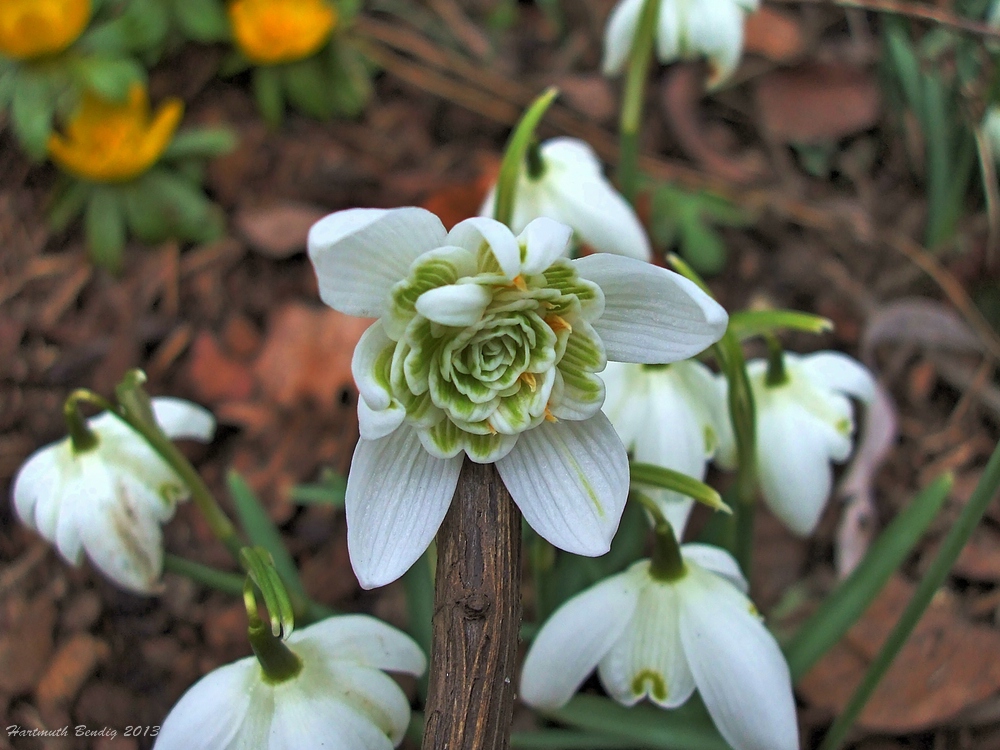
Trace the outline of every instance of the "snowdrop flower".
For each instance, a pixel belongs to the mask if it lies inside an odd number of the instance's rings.
[[[632,208],[603,175],[601,163],[588,144],[578,139],[556,138],[546,142],[529,155],[528,163],[523,165],[518,180],[511,226],[515,232],[521,232],[535,218],[546,217],[569,225],[580,239],[597,251],[611,253],[648,261],[651,257],[650,245],[643,227]],[[480,212],[480,216],[493,216],[497,191],[494,185]]]
[[[330,618],[291,634],[286,644],[302,663],[298,673],[279,681],[266,677],[254,656],[215,669],[189,689],[163,722],[154,750],[309,750],[328,747],[338,750],[390,750],[401,742],[410,719],[410,704],[399,686],[381,670],[419,675],[425,670],[426,659],[414,640],[392,627],[366,615],[345,615]]]
[[[566,704],[595,666],[607,694],[628,707],[645,698],[663,708],[675,708],[685,703],[697,688],[722,737],[736,750],[798,750],[796,717],[789,670],[776,642],[760,620],[745,593],[748,587],[735,561],[722,549],[691,543],[680,547],[681,569],[675,576],[658,576],[650,560],[641,560],[624,572],[611,577],[570,599],[546,621],[530,648],[523,669],[520,690],[522,701],[535,708],[554,709]]]
[[[122,587],[140,593],[156,592],[164,565],[161,526],[173,516],[177,502],[187,498],[188,491],[182,480],[139,434],[113,414],[105,413],[87,421],[87,426],[97,441],[92,447],[77,450],[69,438],[42,448],[29,457],[15,479],[12,501],[21,520],[53,544],[70,564],[80,565],[84,551],[100,571]],[[154,398],[152,402],[155,418],[167,437],[211,441],[216,426],[212,414],[195,404],[176,398]]]
[[[849,395],[867,403],[874,398],[874,379],[870,372],[855,360],[839,352],[820,352],[804,356],[785,352],[783,356],[783,372],[769,378],[767,360],[754,360],[746,365],[756,406],[757,454],[758,474],[763,497],[773,512],[795,533],[805,536],[814,530],[831,491],[832,483],[831,461],[839,463],[846,461],[852,451],[854,428],[853,411]],[[735,443],[730,429],[722,437],[718,461],[723,466],[735,466]],[[726,385],[723,378],[719,383],[725,393]]]
[[[727,408],[710,370],[698,361],[687,360],[664,366],[610,363],[602,375],[606,388],[606,398],[603,408],[621,439],[636,461],[661,466],[704,481],[708,462],[715,454],[721,433],[728,428]],[[661,511],[678,533],[684,528],[694,502],[691,498],[672,491],[643,486],[642,491],[657,503]]]
[[[683,277],[634,259],[600,253],[573,262],[563,257],[572,229],[547,218],[535,219],[517,238],[505,225],[488,218],[467,219],[447,233],[437,217],[421,208],[354,209],[333,214],[312,227],[308,243],[324,302],[346,314],[379,318],[359,340],[351,367],[359,390],[360,440],[353,459],[346,495],[349,550],[360,584],[371,589],[397,579],[430,544],[451,502],[465,455],[477,463],[494,463],[530,527],[560,549],[591,556],[605,553],[617,528],[629,488],[627,453],[601,409],[605,386],[598,375],[609,359],[638,362],[669,362],[688,357],[716,341],[726,329],[727,315],[718,304]]]
[[[759,0],[659,0],[660,4],[655,32],[655,42],[658,59],[665,64],[678,60],[689,60],[704,56],[709,59],[711,71],[708,82],[709,87],[718,86],[733,73],[741,57],[745,15],[759,8]],[[644,0],[621,0],[611,13],[606,29],[603,68],[605,75],[617,75],[624,70],[632,48]]]

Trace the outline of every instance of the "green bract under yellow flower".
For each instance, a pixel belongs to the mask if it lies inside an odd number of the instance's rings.
[[[74,42],[87,26],[91,15],[91,0],[1,0],[0,5],[0,54],[15,59],[32,59],[61,52]]]
[[[134,179],[145,172],[157,162],[170,143],[183,114],[183,103],[178,99],[169,99],[162,104],[155,115],[151,115],[146,89],[138,84],[132,84],[127,102],[120,104],[106,101],[89,93],[85,94],[80,106],[66,127],[65,135],[54,133],[49,137],[48,148],[53,161],[76,176],[95,182],[122,182]]]
[[[363,587],[381,586],[399,577],[429,544],[449,507],[465,456],[478,463],[493,462],[528,523],[542,536],[564,550],[591,556],[607,552],[629,491],[627,452],[600,408],[606,391],[599,374],[610,358],[647,363],[674,361],[697,353],[721,336],[728,321],[724,311],[692,283],[665,270],[634,259],[603,254],[572,261],[565,257],[572,229],[545,217],[529,223],[519,236],[492,218],[472,218],[446,232],[437,217],[419,208],[392,210],[354,209],[329,216],[311,229],[309,247],[324,301],[344,313],[379,318],[360,339],[351,367],[359,390],[360,441],[353,460],[345,501],[352,563]]]
[[[337,14],[333,7],[323,0],[233,0],[228,9],[235,38],[241,50],[252,62],[266,65],[290,62],[306,58],[320,49],[329,38],[337,20]]]

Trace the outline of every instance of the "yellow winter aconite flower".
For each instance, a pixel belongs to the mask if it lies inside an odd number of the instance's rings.
[[[272,64],[296,61],[311,55],[322,47],[328,39],[337,21],[336,10],[323,0],[234,0],[228,7],[235,37],[241,50],[252,61],[259,64]]]
[[[91,0],[0,0],[0,54],[15,59],[30,59],[52,54],[62,51],[76,40],[88,24],[91,13]]]
[[[52,159],[68,171],[84,179],[99,182],[119,182],[131,180],[148,170],[160,157],[170,143],[183,114],[183,102],[176,98],[166,100],[154,115],[150,111],[148,95],[144,87],[134,83],[130,90],[127,102],[119,104],[86,93],[72,120],[65,127],[65,135],[54,133],[49,137],[48,148]]]

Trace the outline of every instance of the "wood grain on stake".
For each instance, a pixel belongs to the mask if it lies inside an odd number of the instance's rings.
[[[519,580],[521,515],[493,464],[479,466],[466,458],[453,501],[439,532],[431,662],[423,746],[426,750],[499,750],[508,748],[515,689],[514,674],[520,616]]]

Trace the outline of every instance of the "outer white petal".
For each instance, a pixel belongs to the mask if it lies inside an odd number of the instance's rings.
[[[762,494],[772,511],[795,533],[804,536],[813,532],[831,491],[832,479],[828,447],[828,435],[822,425],[816,425],[794,404],[779,403],[759,412],[757,423],[757,455]]]
[[[413,639],[397,629],[373,617],[358,614],[331,617],[292,633],[288,640],[290,644],[305,644],[332,660],[352,662],[365,667],[420,676],[426,668],[426,659],[422,651]]]
[[[90,496],[77,498],[74,504],[74,523],[87,554],[96,567],[121,586],[140,593],[152,593],[157,590],[163,567],[163,550],[161,526],[165,512],[172,514],[172,505],[134,476],[122,474],[116,475],[109,471],[106,482],[98,484],[93,480],[88,481]]]
[[[726,551],[716,546],[697,543],[682,544],[681,551],[684,559],[690,561],[715,574],[720,576],[732,584],[743,594],[748,594],[749,586],[736,560]]]
[[[604,177],[596,157],[585,158],[579,153],[582,148],[589,150],[586,144],[563,138],[547,142],[540,151],[548,169],[542,179],[548,187],[544,210],[546,215],[570,225],[580,238],[596,250],[648,261],[652,257],[649,242],[639,219],[629,204]]]
[[[517,238],[519,243],[523,245],[525,249],[521,272],[529,274],[537,274],[546,270],[556,259],[567,255],[567,250],[573,231],[571,227],[547,217],[539,217],[530,222]]]
[[[794,700],[788,667],[775,640],[756,616],[751,613],[749,601],[727,582],[694,568],[678,583],[681,595],[680,632],[684,652],[703,700],[719,731],[735,750],[799,750]]]
[[[639,589],[635,576],[620,574],[608,578],[568,600],[551,615],[537,635],[525,659],[520,684],[520,696],[525,703],[536,708],[558,708],[566,703],[627,627],[636,605]]]
[[[333,677],[340,685],[338,700],[345,704],[375,727],[384,738],[388,738],[390,742],[386,747],[400,744],[411,719],[410,703],[397,683],[390,677],[379,670],[338,662],[331,670]]]
[[[723,308],[695,285],[678,274],[629,258],[605,254],[596,254],[572,262],[581,276],[598,284],[604,292],[606,305],[603,315],[593,323],[605,346],[608,358],[612,360],[650,364],[674,362],[697,354],[721,338],[728,324],[728,316]]]
[[[398,403],[379,411],[372,410],[363,398],[358,403],[359,434],[362,439],[369,440],[376,440],[384,437],[395,431],[404,421],[406,414],[405,408]]]
[[[875,383],[873,374],[859,362],[841,352],[819,352],[798,358],[797,365],[812,384],[850,395],[866,403],[871,403],[875,396]]]
[[[442,325],[460,327],[470,326],[478,322],[492,299],[492,293],[480,284],[467,283],[446,285],[429,290],[420,295],[415,304],[417,312],[427,319]]]
[[[70,460],[71,451],[68,440],[51,444],[37,450],[28,458],[16,476],[12,493],[15,510],[22,521],[28,526],[36,530],[47,539],[52,540],[55,532],[62,491],[60,485],[64,462]],[[60,460],[59,453],[65,454],[64,460]]]
[[[630,54],[643,4],[643,0],[622,0],[615,8],[609,17],[605,33],[604,44],[604,55],[602,65],[602,72],[608,76],[616,75],[622,72]]]
[[[617,529],[628,493],[629,477],[627,454],[613,427],[602,412],[587,420],[545,423],[521,434],[512,452],[495,463],[503,480],[531,528],[557,547],[579,555],[596,556],[606,553]]]
[[[361,396],[372,410],[379,411],[388,408],[392,400],[392,395],[387,383],[382,383],[376,378],[374,370],[376,362],[381,354],[394,343],[387,335],[381,321],[377,321],[362,334],[355,348],[351,364],[352,374]]]
[[[385,310],[392,285],[406,277],[413,261],[421,254],[445,244],[446,233],[438,217],[424,209],[410,207],[390,210],[376,209],[351,209],[331,214],[314,225],[309,232],[308,251],[318,276],[320,296],[325,303],[343,313],[364,317],[380,317]]]
[[[648,379],[644,376],[639,365],[611,361],[600,376],[604,382],[606,394],[602,409],[609,418],[627,449],[634,448],[638,436],[646,430],[646,409],[649,387]]]
[[[716,87],[727,79],[737,67],[742,51],[744,15],[742,9],[731,0],[694,0],[694,5],[687,15],[687,36],[691,51],[703,54],[710,59],[710,73],[707,83],[710,88]]]
[[[215,432],[216,422],[211,412],[196,404],[182,399],[170,397],[158,397],[152,399],[152,408],[157,422],[165,434],[172,439],[189,439],[207,442],[212,440]]]
[[[173,708],[162,724],[154,746],[156,750],[236,750],[235,740],[241,727],[250,715],[261,713],[269,707],[253,701],[259,685],[259,668],[254,658],[247,658],[214,670],[193,685]],[[271,717],[265,715],[263,725],[269,725]]]
[[[403,426],[388,436],[377,440],[360,440],[354,454],[347,487],[345,506],[348,528],[348,546],[353,567],[361,585],[368,589],[388,584],[402,575],[428,547],[442,521],[452,500],[463,460],[462,456],[446,459],[434,458],[425,451],[413,427]]]
[[[695,689],[694,679],[681,646],[678,623],[678,594],[673,584],[656,582],[648,577],[648,562],[644,561],[636,566],[642,570],[646,580],[641,592],[629,627],[600,662],[599,672],[602,684],[614,699],[626,705],[633,705],[645,696],[662,708],[675,708],[686,702]]]
[[[494,219],[483,217],[474,217],[458,223],[447,235],[448,243],[478,253],[482,244],[486,243],[490,248],[505,276],[510,280],[514,279],[521,271],[520,247],[516,238],[509,228]]]
[[[684,0],[662,0],[660,7],[657,22],[656,41],[657,57],[661,63],[668,64],[684,57],[687,49],[685,44],[687,20],[689,9],[688,2]]]
[[[276,687],[274,713],[267,744],[267,750],[300,750],[319,747],[332,750],[391,750],[393,744],[388,736],[365,715],[359,712],[353,707],[339,701],[335,694],[306,689],[304,672],[299,679]],[[321,682],[315,687],[326,687]]]

